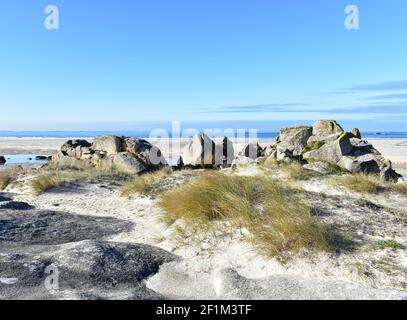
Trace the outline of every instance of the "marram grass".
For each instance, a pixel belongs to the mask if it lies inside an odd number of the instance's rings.
[[[238,227],[243,227],[251,232],[250,241],[263,253],[269,256],[275,256],[288,251],[297,252],[303,249],[325,250],[329,249],[327,230],[312,217],[310,208],[301,201],[295,195],[272,179],[256,177],[244,177],[224,174],[219,172],[204,173],[178,189],[162,194],[159,205],[164,211],[164,221],[170,224],[178,219],[184,219],[188,224],[204,228],[214,221],[227,221]]]

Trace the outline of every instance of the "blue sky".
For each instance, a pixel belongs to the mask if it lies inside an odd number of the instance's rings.
[[[331,0],[102,0],[47,0],[0,0],[0,130],[130,130],[145,129],[150,124],[180,120],[186,123],[217,123],[226,126],[231,122],[241,127],[258,125],[260,130],[276,130],[278,126],[299,123],[308,123],[319,118],[335,118],[346,126],[358,126],[365,130],[407,131],[407,0]],[[50,4],[58,5],[60,12],[60,30],[49,31],[44,28],[44,8]],[[360,30],[350,31],[344,28],[345,7],[350,4],[358,5],[360,12]]]

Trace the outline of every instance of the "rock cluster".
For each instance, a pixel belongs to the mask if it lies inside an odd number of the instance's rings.
[[[153,171],[168,165],[158,148],[154,146],[147,141],[142,139],[117,136],[104,136],[95,138],[92,144],[85,140],[69,140],[63,145],[58,153],[52,156],[52,162],[58,166],[63,167],[77,167],[92,166],[103,167],[114,166],[123,171],[136,174],[148,171]]]
[[[334,120],[319,120],[311,126],[294,126],[281,129],[279,135],[274,144],[268,146],[264,149],[257,143],[247,143],[235,158],[234,144],[226,137],[214,142],[207,134],[197,134],[190,140],[178,162],[176,167],[205,168],[233,167],[243,164],[255,164],[263,161],[267,163],[275,161],[290,163],[293,159],[310,166],[316,163],[335,166],[352,173],[378,174],[383,181],[397,182],[401,177],[392,167],[391,162],[383,157],[368,141],[362,139],[359,129],[355,128],[347,132]],[[167,164],[159,149],[143,139],[114,136],[105,136],[95,138],[92,144],[85,140],[69,140],[62,146],[60,151],[52,157],[52,161],[61,167],[105,166],[112,165],[124,171],[136,174],[160,169]],[[320,169],[325,166],[317,165]]]
[[[181,160],[184,166],[196,168],[209,168],[222,166],[223,167],[227,167],[231,165],[234,159],[234,149],[232,141],[226,137],[222,138],[221,140],[216,142],[205,134],[200,134],[194,136],[188,144]]]
[[[383,181],[388,181],[397,182],[401,176],[393,170],[391,162],[383,157],[369,142],[361,139],[361,132],[356,128],[347,133],[335,120],[319,120],[312,126],[297,126],[280,129],[280,135],[274,145],[268,147],[268,157],[266,161],[276,160],[279,161],[289,162],[295,159],[309,163],[316,162],[323,162],[335,165],[349,172],[354,173],[376,174],[380,176]]]

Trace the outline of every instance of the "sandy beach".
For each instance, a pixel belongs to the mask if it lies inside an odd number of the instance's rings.
[[[40,154],[49,155],[54,153],[59,150],[60,146],[67,140],[77,138],[0,138],[0,155],[31,154]],[[368,141],[378,150],[381,152],[385,158],[391,160],[395,168],[404,173],[407,172],[407,139],[372,139]],[[153,144],[160,148],[166,159],[176,159],[178,152],[171,152],[170,148],[171,142],[168,140],[147,139]],[[241,150],[246,142],[247,141],[239,140],[234,143],[235,150]],[[274,142],[274,139],[260,139],[259,144],[264,147]],[[180,153],[183,154],[183,148],[188,144],[188,139],[184,139],[180,141]],[[85,139],[91,142],[93,139]],[[177,151],[177,146],[173,148]]]

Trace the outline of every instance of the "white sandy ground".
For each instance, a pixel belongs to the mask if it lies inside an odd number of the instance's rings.
[[[51,154],[56,152],[64,142],[71,138],[0,138],[0,155],[25,154]],[[407,139],[371,139],[370,142],[387,158],[392,161],[395,167],[400,171],[407,174]],[[163,139],[159,140],[155,139],[150,139],[150,142],[156,145],[160,148],[164,155],[168,159],[177,159],[180,154],[182,155],[184,148],[188,142],[188,139],[182,139],[179,144],[179,149],[175,143],[172,151],[170,148],[171,142],[169,139]],[[241,150],[246,142],[242,139],[237,139],[234,145],[235,150]],[[274,139],[262,139],[258,142],[264,147],[274,142]],[[88,141],[92,142],[92,139],[87,139]]]
[[[111,241],[151,244],[179,255],[183,260],[162,266],[160,272],[148,280],[147,284],[149,288],[168,297],[176,299],[357,299],[407,299],[407,250],[362,250],[350,253],[323,253],[311,255],[298,256],[283,262],[276,258],[270,259],[259,255],[253,247],[244,240],[245,230],[232,230],[224,225],[223,231],[213,234],[206,232],[194,232],[182,240],[174,232],[182,220],[169,227],[160,222],[161,211],[156,205],[156,200],[149,197],[135,196],[130,199],[120,197],[118,187],[108,187],[100,183],[59,188],[37,197],[32,196],[26,182],[24,187],[6,191],[19,193],[18,200],[26,201],[40,209],[56,210],[85,215],[113,217],[134,223],[134,230],[107,238]],[[405,220],[395,221],[393,216],[379,216],[379,212],[364,213],[345,206],[328,219],[348,220],[350,224],[357,223],[366,228],[374,228],[377,233],[371,240],[393,239],[407,247],[407,233]],[[356,198],[361,196],[352,195],[323,181],[308,181],[301,184],[308,191],[322,192],[329,195],[344,195]],[[407,198],[395,195],[368,197],[375,203],[393,206],[399,208],[407,208]],[[263,174],[255,168],[250,167],[242,170],[239,174],[244,175]],[[363,225],[373,221],[383,221],[382,224]],[[363,236],[363,228],[360,231]]]

